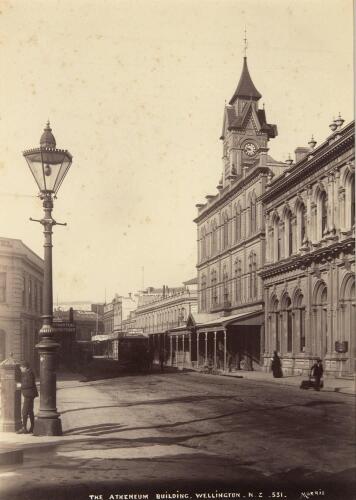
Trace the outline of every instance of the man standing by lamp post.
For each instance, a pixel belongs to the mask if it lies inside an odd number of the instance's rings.
[[[40,191],[39,197],[43,201],[44,215],[43,220],[29,219],[38,222],[44,226],[44,282],[42,326],[40,330],[40,342],[36,346],[39,352],[40,360],[40,408],[35,420],[34,435],[49,435],[58,436],[62,435],[60,415],[57,411],[56,404],[56,356],[59,345],[54,340],[53,317],[52,253],[52,227],[57,224],[66,225],[57,223],[52,217],[53,201],[72,163],[72,155],[66,150],[56,149],[56,142],[48,121],[40,140],[40,147],[24,151],[23,155],[26,160]]]

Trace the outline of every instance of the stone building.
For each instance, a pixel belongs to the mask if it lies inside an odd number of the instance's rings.
[[[42,301],[43,289],[44,263],[42,259],[18,239],[0,238],[0,361],[4,360],[12,352],[15,359],[28,361],[33,367],[37,367],[37,358],[34,347],[38,341],[38,332],[41,326]]]
[[[183,283],[184,287],[169,288],[165,286],[160,290],[160,294],[150,294],[152,290],[157,291],[157,289],[148,288],[148,294],[139,295],[139,304],[135,312],[135,325],[138,331],[150,336],[150,344],[154,356],[154,360],[158,363],[160,350],[165,348],[166,356],[166,362],[171,365],[176,365],[180,363],[185,359],[187,365],[190,365],[190,354],[188,342],[184,345],[184,340],[187,334],[186,325],[189,315],[197,310],[197,285],[196,278]],[[151,300],[146,296],[151,295]]]
[[[330,125],[332,134],[317,148],[314,140],[309,141],[310,148],[297,148],[295,164],[289,161],[289,167],[278,177],[269,179],[266,191],[260,198],[265,208],[266,232],[266,263],[259,275],[263,278],[266,334],[264,364],[267,370],[274,350],[278,351],[283,359],[283,372],[293,374],[307,373],[316,357],[321,357],[327,374],[336,376],[354,373],[355,337],[355,226],[354,122],[342,127],[343,121],[340,117]]]
[[[265,108],[260,109],[259,104],[261,96],[252,81],[245,56],[243,63],[242,73],[235,92],[224,110],[222,134],[222,174],[217,189],[217,194],[206,196],[206,203],[197,205],[198,215],[195,220],[198,233],[198,251],[199,315],[192,319],[194,335],[193,342],[197,347],[194,361],[198,366],[208,361],[225,368],[228,362],[230,367],[257,368],[263,364],[264,315],[263,308],[263,287],[259,273],[264,264],[265,247],[263,207],[261,197],[265,191],[269,174],[277,175],[285,170],[286,164],[273,159],[268,153],[268,142],[277,136],[277,127],[267,121]]]

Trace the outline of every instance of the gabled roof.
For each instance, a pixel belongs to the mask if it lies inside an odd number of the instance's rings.
[[[273,138],[278,135],[277,126],[273,124],[268,124],[266,120],[266,114],[264,109],[259,110],[255,110],[254,106],[250,103],[247,103],[244,108],[241,114],[237,115],[234,107],[230,105],[225,106],[222,133],[220,139],[224,139],[227,130],[243,130],[249,119],[253,116],[254,122],[258,130],[259,131],[267,134],[269,138]]]
[[[244,57],[244,60],[242,72],[239,82],[234,94],[229,103],[231,105],[235,103],[238,98],[255,100],[259,100],[262,96],[258,91],[255,86],[252,80],[248,69],[247,62],[247,57]]]

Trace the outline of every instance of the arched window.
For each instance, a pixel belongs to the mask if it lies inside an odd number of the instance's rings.
[[[26,305],[26,281],[24,276],[22,279],[22,306],[25,307]]]
[[[297,309],[296,314],[298,314],[299,336],[299,346],[300,352],[304,352],[306,344],[305,331],[305,307],[303,303],[303,296],[300,292],[299,294],[296,301],[296,307]]]
[[[224,266],[223,271],[223,285],[224,299],[224,303],[228,303],[229,302],[229,298],[228,279],[228,274],[226,266]]]
[[[351,215],[350,213],[351,221],[351,228],[354,227],[355,223],[355,176],[353,175],[351,179],[350,185],[351,199]]]
[[[279,261],[281,258],[281,248],[282,250],[281,233],[280,221],[279,217],[276,217],[274,221],[274,248],[275,246],[274,259],[275,261]]]
[[[28,284],[28,308],[31,310],[33,306],[32,299],[32,281],[33,280],[29,279]]]
[[[300,222],[299,227],[300,243],[299,241],[300,246],[302,246],[306,235],[306,209],[304,204],[301,204],[299,208],[299,214]]]
[[[287,335],[287,352],[292,352],[293,348],[293,326],[292,315],[291,300],[288,296],[285,300],[286,317]]]
[[[201,303],[202,311],[206,311],[207,303],[207,288],[206,277],[204,274],[201,279]]]
[[[257,228],[256,211],[256,196],[254,190],[250,197],[250,234],[254,234],[255,233]]]
[[[257,270],[256,253],[252,251],[249,256],[249,298],[254,300],[257,296]]]
[[[236,210],[235,230],[235,240],[236,242],[240,240],[242,235],[241,234],[241,208],[240,204],[238,204]]]
[[[212,297],[211,295],[212,304],[213,306],[217,305],[218,300],[217,289],[217,274],[216,270],[213,270],[211,276],[211,289]]]
[[[322,191],[319,196],[319,202],[320,220],[321,232],[320,239],[323,237],[327,230],[328,225],[327,208],[328,210],[327,203],[327,195],[325,191]]]
[[[206,259],[206,231],[205,226],[202,230],[201,235],[201,255],[203,260]]]
[[[226,248],[228,247],[229,242],[229,238],[228,223],[229,225],[228,216],[226,212],[223,216],[223,247]]]
[[[242,272],[241,265],[241,260],[236,258],[235,263],[235,300],[237,303],[241,303],[242,295],[241,276]]]
[[[212,223],[212,253],[215,254],[217,253],[218,249],[218,230],[216,221],[215,219]]]
[[[293,253],[293,217],[292,213],[289,209],[285,215],[284,219],[285,235],[286,236],[285,243],[286,248],[285,255],[290,257]]]
[[[279,304],[278,300],[274,300],[272,307],[272,313],[274,317],[274,321],[275,341],[275,351],[280,352],[281,345],[280,344],[280,319]]]

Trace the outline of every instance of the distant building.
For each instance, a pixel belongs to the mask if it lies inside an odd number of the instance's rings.
[[[182,287],[177,287],[171,288],[164,286],[160,289],[147,288],[147,295],[143,292],[138,301],[139,304],[135,312],[135,327],[137,331],[150,336],[150,342],[155,361],[158,361],[161,349],[164,349],[166,353],[166,362],[170,364],[177,364],[179,355],[177,354],[179,347],[177,339],[183,339],[185,334],[184,328],[189,315],[197,310],[197,280],[193,279],[184,283]],[[174,336],[175,341],[172,345],[171,335],[169,332],[178,327],[182,327],[182,331],[176,332]],[[151,293],[153,289],[158,293]],[[188,350],[188,343],[186,347]]]
[[[4,360],[12,352],[16,360],[26,360],[35,368],[37,356],[34,348],[38,340],[38,332],[41,327],[41,321],[43,289],[44,263],[42,259],[18,239],[0,238],[0,361]]]

